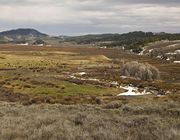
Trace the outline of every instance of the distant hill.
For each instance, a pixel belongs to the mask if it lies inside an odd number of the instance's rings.
[[[138,53],[142,51],[142,47],[143,47],[149,43],[164,40],[171,40],[169,41],[176,40],[180,40],[180,34],[176,34],[164,33],[156,33],[150,32],[134,31],[136,32],[131,32],[123,34],[106,34],[92,35],[88,35],[72,37],[66,38],[65,41],[70,42],[75,42],[78,44],[93,44],[97,46],[104,47],[123,47],[126,49],[132,50],[134,52]]]
[[[34,29],[14,29],[16,30],[12,30],[1,32],[0,33],[0,43],[14,43],[25,42],[37,39],[39,38],[48,37],[48,35],[40,32]]]
[[[0,36],[5,36],[10,37],[15,36],[13,37],[20,36],[29,36],[36,37],[49,36],[47,35],[42,33],[34,29],[15,29],[17,30],[12,30],[1,32],[0,31]]]
[[[180,38],[180,34],[161,33],[146,32],[138,31],[133,31],[135,32],[131,32],[122,34],[103,34],[89,35],[79,36],[69,37],[64,41],[73,41],[78,43],[87,44],[97,42],[119,42],[134,41],[132,42],[141,40],[142,41],[147,39],[151,39],[152,41],[157,40],[166,39],[171,40],[178,39]]]
[[[163,32],[157,33],[149,32],[137,31],[121,34],[95,34],[79,36],[50,36],[46,34],[40,32],[34,29],[15,29],[17,30],[12,30],[1,32],[0,33],[0,44],[10,43],[17,44],[23,44],[36,45],[38,44],[57,45],[61,43],[67,43],[86,44],[90,44],[96,47],[109,48],[115,47],[122,48],[126,50],[129,50],[135,53],[139,53],[143,51],[144,46],[146,46],[150,43],[163,40],[170,40],[168,41],[180,40],[180,33],[167,33]]]

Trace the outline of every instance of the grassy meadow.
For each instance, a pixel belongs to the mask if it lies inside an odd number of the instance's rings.
[[[86,47],[40,47],[26,46],[0,45],[0,90],[0,139],[17,140],[25,139],[32,140],[38,139],[67,140],[110,140],[122,140],[176,140],[180,139],[180,109],[180,65],[170,62],[145,56],[136,55],[117,48],[109,49],[105,49]],[[121,77],[120,73],[122,63],[136,60],[142,63],[147,62],[160,70],[160,79],[153,81],[145,81]],[[162,94],[159,96],[155,94],[140,96],[116,96],[124,91],[119,85],[131,85],[130,84],[142,89],[148,88]],[[120,83],[117,85],[114,83]]]

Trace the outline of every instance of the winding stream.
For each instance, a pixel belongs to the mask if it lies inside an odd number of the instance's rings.
[[[143,91],[139,91],[139,90],[138,88],[131,85],[121,86],[119,86],[119,83],[114,81],[110,82],[107,83],[106,81],[107,84],[108,84],[116,86],[119,88],[126,90],[127,90],[126,92],[118,94],[117,96],[136,96],[149,95],[153,93],[149,92],[145,89]],[[87,80],[88,81],[95,81],[102,82],[104,83],[105,81],[99,80],[101,79],[89,78],[81,78],[74,75],[78,75],[82,76],[88,73],[82,72],[78,72],[80,73],[76,73],[69,76],[70,78],[75,79],[81,80],[83,81]]]

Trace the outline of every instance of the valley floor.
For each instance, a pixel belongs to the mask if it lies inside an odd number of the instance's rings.
[[[104,49],[80,47],[48,47],[16,46],[6,45],[0,47],[0,136],[0,140],[52,140],[118,140],[180,140],[180,97],[180,65],[172,63],[168,61],[128,53],[119,49]],[[161,79],[156,81],[143,81],[120,76],[121,63],[135,60],[144,63],[146,62],[158,68],[161,75]],[[135,92],[144,93],[146,88],[148,95],[138,96],[117,96],[123,94],[131,93],[135,94]],[[128,93],[125,89],[129,89]]]

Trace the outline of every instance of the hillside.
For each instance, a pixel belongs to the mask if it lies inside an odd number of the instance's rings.
[[[0,33],[0,43],[25,43],[27,41],[36,39],[44,37],[48,37],[48,35],[40,32],[34,29],[15,29],[17,30],[12,30],[1,32]]]
[[[27,36],[38,37],[47,36],[47,35],[40,32],[34,29],[15,29],[17,30],[12,30],[1,32],[0,31],[0,36],[14,37],[21,36]]]
[[[180,63],[180,40],[171,41],[167,41],[163,40],[165,41],[159,41],[151,43],[148,44],[148,45],[144,47],[142,52],[138,55],[146,55],[151,57],[152,58],[156,58],[168,61],[174,61],[176,63]]]
[[[158,41],[163,40],[180,40],[180,34],[161,33],[146,32],[138,31],[134,31],[136,32],[131,32],[123,34],[106,34],[92,35],[88,35],[72,37],[66,38],[65,41],[70,42],[75,42],[79,44],[93,44],[97,46],[104,47],[109,47],[107,48],[116,47],[122,47],[126,49],[132,49],[133,52],[138,53],[142,51],[142,47],[148,44],[149,43]]]
[[[103,34],[76,36],[55,36],[53,37],[46,34],[40,32],[34,29],[15,29],[17,30],[12,30],[8,31],[0,32],[0,44],[10,43],[17,44],[26,44],[33,45],[40,41],[40,44],[57,45],[64,43],[73,44],[75,44],[74,43],[79,45],[90,44],[91,46],[103,48],[123,48],[124,50],[128,50],[135,53],[140,53],[142,52],[144,47],[149,45],[149,43],[153,43],[158,41],[162,41],[164,40],[169,41],[180,40],[180,34],[176,34],[164,33],[165,32],[160,33],[146,32],[138,31],[121,34]]]

